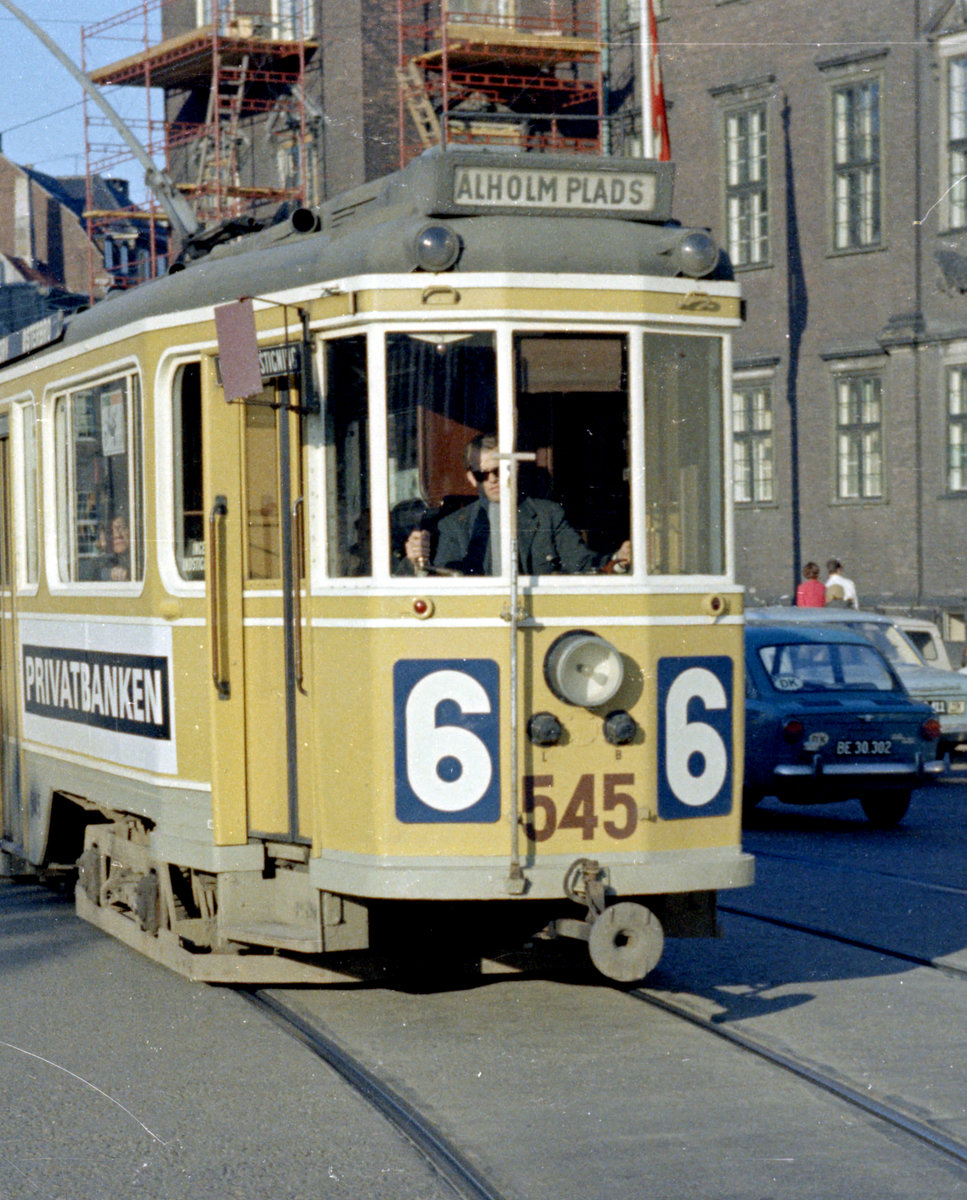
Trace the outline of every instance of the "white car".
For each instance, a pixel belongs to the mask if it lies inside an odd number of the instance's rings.
[[[929,703],[940,721],[941,739],[938,748],[938,757],[953,751],[957,745],[967,741],[967,677],[957,672],[928,665],[895,618],[880,614],[842,608],[822,608],[771,606],[746,610],[745,616],[748,623],[764,622],[787,625],[791,623],[826,624],[861,633],[877,647],[894,667],[910,696]]]
[[[913,643],[928,666],[949,670],[955,669],[950,660],[945,643],[936,624],[928,620],[904,616],[895,616],[894,621],[906,634]]]

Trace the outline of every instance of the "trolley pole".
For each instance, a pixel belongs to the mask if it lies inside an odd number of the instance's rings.
[[[49,36],[44,30],[9,0],[0,0],[0,4],[6,9],[41,41],[45,47],[74,77],[90,98],[102,111],[145,171],[145,183],[155,195],[168,216],[173,232],[182,244],[199,231],[199,223],[189,203],[177,189],[166,172],[158,167],[121,117],[81,69]]]

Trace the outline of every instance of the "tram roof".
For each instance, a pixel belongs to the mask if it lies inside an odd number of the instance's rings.
[[[683,274],[676,251],[690,231],[670,221],[673,165],[649,160],[590,158],[586,156],[517,155],[465,150],[423,156],[392,176],[353,189],[310,212],[304,210],[282,223],[253,232],[213,231],[205,231],[210,245],[163,277],[109,297],[69,320],[63,339],[70,344],[138,321],[231,301],[243,296],[262,296],[333,280],[371,275],[422,274],[433,279],[462,274],[507,273],[677,276]],[[441,272],[421,272],[415,245],[421,232],[438,223],[458,238],[459,254],[454,264]],[[59,338],[59,331],[50,337],[26,338],[19,352],[0,354],[0,362],[14,360]],[[718,263],[704,278],[732,278],[727,258],[720,254]],[[562,217],[569,222],[562,235]]]

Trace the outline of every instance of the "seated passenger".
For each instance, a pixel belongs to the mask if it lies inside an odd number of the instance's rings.
[[[492,575],[500,572],[499,504],[500,496],[497,438],[493,435],[477,435],[464,449],[464,462],[468,479],[477,490],[478,499],[441,520],[438,527],[438,540],[432,566],[442,571],[471,575]],[[612,563],[615,569],[626,570],[630,567],[630,541],[625,541],[613,555],[600,555],[591,550],[566,519],[563,508],[553,501],[520,496],[518,504],[518,543],[519,571],[524,574],[568,573],[583,574],[595,572]],[[407,537],[404,552],[413,572],[420,562],[426,563],[430,552],[430,537],[427,531],[417,527]]]
[[[98,546],[104,555],[100,567],[99,576],[102,581],[128,581],[131,576],[130,534],[126,517],[120,513],[112,518],[109,528],[103,529],[98,538]]]

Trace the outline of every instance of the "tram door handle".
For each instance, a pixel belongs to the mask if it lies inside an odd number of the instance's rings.
[[[299,691],[305,694],[304,686],[301,598],[302,581],[304,572],[304,497],[300,496],[293,502],[291,510],[293,546],[292,552],[293,570],[292,591],[294,680]]]
[[[217,495],[209,515],[209,583],[211,658],[212,678],[219,698],[228,699],[230,694],[230,685],[222,664],[222,638],[221,619],[225,598],[224,594],[225,578],[225,519],[229,510],[226,496]]]

